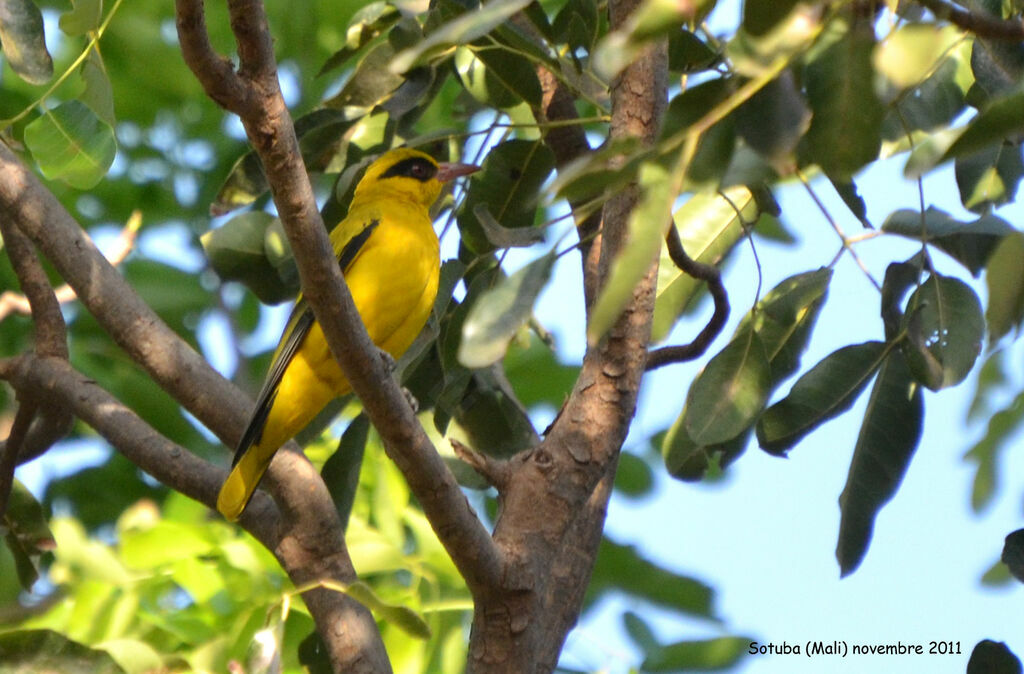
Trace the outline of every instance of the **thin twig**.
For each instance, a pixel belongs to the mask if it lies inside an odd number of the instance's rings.
[[[958,27],[979,37],[1011,41],[1019,41],[1024,40],[1024,22],[1020,19],[1006,20],[984,13],[972,11],[955,6],[941,0],[917,0],[919,4],[933,13],[937,18],[951,22]]]
[[[675,225],[669,227],[666,237],[666,242],[669,255],[674,264],[682,271],[692,277],[706,282],[710,293],[714,301],[714,311],[712,317],[694,340],[685,345],[663,347],[649,352],[645,368],[648,371],[667,365],[696,359],[705,353],[708,348],[724,327],[730,313],[730,309],[727,292],[722,282],[720,270],[715,266],[699,262],[689,257],[683,246]]]

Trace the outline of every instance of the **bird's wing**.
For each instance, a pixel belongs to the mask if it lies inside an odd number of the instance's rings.
[[[248,448],[259,441],[282,379],[288,367],[315,321],[313,311],[304,298],[300,296],[297,300],[284,330],[283,337],[274,354],[271,367],[258,396],[252,417],[237,447],[232,466],[236,465]],[[379,224],[379,220],[369,220],[357,234],[344,243],[338,255],[339,265],[343,273],[347,270],[373,232]]]

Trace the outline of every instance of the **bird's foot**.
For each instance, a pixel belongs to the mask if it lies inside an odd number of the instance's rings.
[[[383,362],[389,373],[393,373],[396,368],[396,361],[392,355],[386,351],[378,348],[378,355],[382,362]]]
[[[401,387],[401,390],[407,402],[412,409],[413,413],[418,413],[419,409],[419,405],[418,401],[414,395],[405,387]]]

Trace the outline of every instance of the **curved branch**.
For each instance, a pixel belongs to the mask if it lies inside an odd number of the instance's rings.
[[[937,18],[949,21],[958,27],[979,37],[993,39],[1012,41],[1019,41],[1024,40],[1024,23],[1021,19],[1011,20],[1006,20],[987,14],[968,10],[949,4],[943,0],[916,0],[919,4],[933,13]]]
[[[667,365],[692,360],[701,356],[720,333],[728,318],[730,311],[728,296],[717,267],[696,261],[689,257],[682,245],[676,226],[670,226],[665,237],[670,258],[679,269],[693,278],[705,281],[714,302],[714,311],[710,320],[693,341],[685,345],[664,347],[649,352],[645,370],[649,371]]]
[[[239,74],[248,88],[239,101],[227,101],[225,108],[239,113],[253,148],[260,157],[299,270],[302,290],[323,330],[331,350],[381,437],[388,454],[402,472],[443,544],[473,593],[483,593],[503,572],[499,553],[452,475],[420,425],[414,413],[363,327],[330,245],[300,153],[292,122],[279,88],[263,4],[256,0],[232,0],[228,6],[241,60]],[[186,60],[202,82],[219,57],[207,52],[197,53],[209,60]],[[190,17],[201,4],[196,0],[177,0],[178,11]],[[193,19],[179,22],[179,30],[198,30],[202,25]],[[182,44],[208,43],[208,39],[185,35]]]

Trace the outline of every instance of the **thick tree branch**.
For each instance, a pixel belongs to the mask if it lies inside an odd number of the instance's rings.
[[[685,345],[664,347],[650,352],[647,357],[646,370],[652,370],[670,364],[692,360],[701,356],[720,333],[728,318],[730,310],[727,292],[722,281],[720,271],[717,267],[696,261],[689,257],[684,249],[677,230],[674,226],[670,226],[666,236],[666,242],[670,258],[679,269],[693,278],[705,281],[714,302],[714,311],[710,320],[693,341]]]
[[[302,290],[324,331],[327,341],[382,439],[387,453],[402,471],[437,534],[473,592],[483,592],[500,576],[502,565],[497,550],[452,475],[432,445],[362,325],[331,248],[300,154],[292,122],[279,88],[263,3],[253,0],[231,0],[228,6],[241,60],[237,76],[247,88],[237,101],[217,101],[240,116],[252,145],[260,157],[299,270]],[[186,60],[211,95],[225,91],[209,82],[224,60],[202,47],[186,56]],[[194,19],[202,4],[194,0],[177,0],[180,31],[200,30],[202,23]],[[182,46],[208,43],[205,37],[182,35]]]
[[[1024,41],[1024,22],[1020,19],[1006,20],[984,13],[972,11],[955,6],[942,0],[917,0],[919,4],[929,10],[939,19],[946,20],[960,28],[977,36],[983,38],[1013,41]]]
[[[167,392],[230,446],[242,433],[252,404],[240,391],[211,368],[146,305],[102,255],[80,227],[55,198],[4,144],[0,144],[0,212],[7,213],[46,255],[111,337]],[[282,514],[276,554],[297,586],[328,576],[347,582],[357,579],[340,533],[340,523],[326,487],[300,452],[283,450],[276,455],[267,477]],[[303,595],[317,623],[340,637],[331,641],[332,655],[340,663],[359,663],[368,642],[374,642],[371,651],[384,656],[371,614],[352,599],[327,590],[315,590]],[[140,454],[140,461],[177,461],[166,454]],[[140,468],[157,477],[167,466],[139,463]],[[379,669],[375,660],[366,670]],[[243,527],[253,521],[243,518]],[[259,508],[249,508],[258,516]]]

